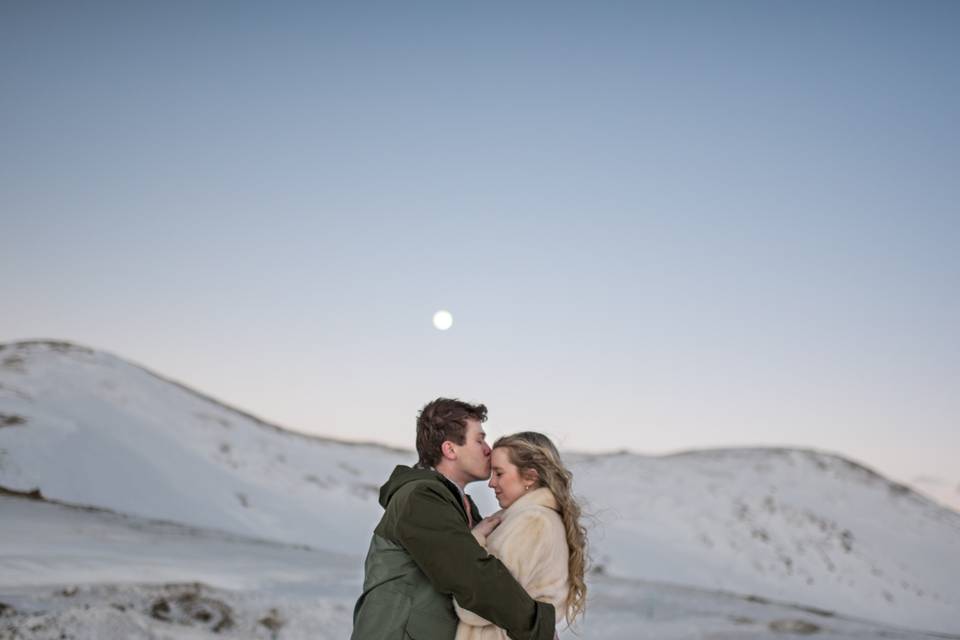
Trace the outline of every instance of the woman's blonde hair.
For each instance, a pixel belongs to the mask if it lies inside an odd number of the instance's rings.
[[[572,474],[563,464],[558,451],[548,437],[538,432],[526,431],[502,437],[495,441],[493,448],[506,448],[511,462],[522,474],[534,469],[538,476],[537,485],[546,487],[552,492],[557,502],[564,527],[569,550],[568,569],[569,581],[565,615],[568,626],[585,611],[587,589],[584,578],[587,564],[586,539],[586,528],[580,523],[581,509],[572,492]]]

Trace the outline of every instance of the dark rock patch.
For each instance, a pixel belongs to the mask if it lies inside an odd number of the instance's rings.
[[[28,421],[24,417],[13,414],[0,414],[0,428],[5,427],[10,427],[24,424]]]
[[[363,483],[361,484],[356,484],[351,487],[351,490],[353,494],[363,498],[377,497],[379,494],[379,487],[373,484],[367,483]]]
[[[193,414],[198,418],[205,421],[209,422],[213,422],[225,428],[229,428],[232,426],[229,420],[222,417],[203,412],[197,412]]]
[[[271,634],[271,638],[276,639],[280,630],[285,624],[285,622],[280,615],[278,610],[275,608],[271,608],[265,617],[259,619],[257,623],[269,630]]]
[[[33,489],[29,491],[19,491],[13,490],[0,486],[0,496],[16,497],[39,501],[46,501],[46,498],[42,494],[39,489]]]
[[[840,537],[842,548],[843,546],[844,551],[848,553],[852,551],[853,543],[853,534],[848,530],[846,529],[841,532]]]
[[[161,621],[188,626],[198,626],[206,628],[215,633],[219,633],[233,627],[234,623],[232,610],[226,603],[213,598],[202,596],[194,590],[182,593],[159,597],[151,604],[148,613],[153,618]]]
[[[771,539],[768,533],[764,528],[759,527],[752,530],[751,533],[752,537],[759,540],[763,542],[767,542]]]
[[[317,476],[313,474],[309,474],[304,476],[304,481],[312,483],[324,488],[329,487],[329,483],[323,480]]]
[[[908,487],[900,483],[890,482],[888,486],[889,493],[894,496],[899,496],[906,495],[912,493],[912,490]]]
[[[11,370],[19,372],[24,372],[25,359],[17,355],[13,355],[5,358],[2,362],[2,366]]]
[[[823,630],[818,625],[802,620],[795,620],[786,619],[771,621],[768,625],[769,629],[774,632],[795,634],[802,635],[809,635],[817,633]]]
[[[353,466],[348,463],[340,461],[337,466],[346,472],[352,475],[357,476],[361,474],[360,470]]]

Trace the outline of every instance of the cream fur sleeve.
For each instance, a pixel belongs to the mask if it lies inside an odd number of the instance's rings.
[[[555,513],[546,509],[532,509],[517,515],[514,521],[508,523],[510,527],[498,541],[495,549],[487,549],[499,559],[533,599],[549,602],[558,608],[557,617],[561,616],[560,608],[564,603],[566,594],[567,550],[565,531]],[[483,618],[461,607],[454,601],[457,613],[461,621],[472,626],[484,626],[493,624]]]

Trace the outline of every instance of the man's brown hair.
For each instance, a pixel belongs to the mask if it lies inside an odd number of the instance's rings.
[[[482,423],[487,419],[487,408],[482,404],[474,405],[455,399],[439,398],[424,406],[418,415],[416,444],[420,466],[435,467],[442,459],[441,447],[443,442],[449,440],[459,445],[464,444],[468,418],[475,419]]]

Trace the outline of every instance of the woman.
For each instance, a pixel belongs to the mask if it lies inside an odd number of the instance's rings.
[[[534,432],[523,432],[498,439],[494,444],[491,456],[492,473],[489,485],[494,491],[502,509],[498,514],[501,523],[488,536],[489,526],[478,526],[473,533],[490,554],[496,556],[534,599],[549,602],[555,606],[557,621],[564,617],[568,626],[584,611],[586,600],[584,577],[586,556],[586,535],[580,521],[581,510],[571,492],[572,475],[563,465],[556,448],[546,435]],[[462,608],[454,601],[459,619],[456,640],[509,640],[506,632],[476,614]]]

